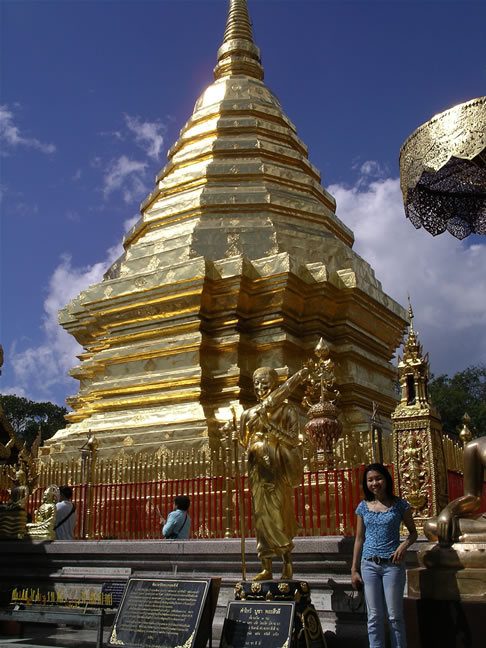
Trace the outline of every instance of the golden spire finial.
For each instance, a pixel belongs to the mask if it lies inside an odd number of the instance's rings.
[[[263,80],[263,69],[260,62],[260,52],[258,47],[254,44],[246,0],[229,0],[229,7],[227,21],[222,44],[218,51],[218,62],[214,70],[214,76],[217,81],[220,77],[242,74]]]
[[[408,301],[408,312],[410,323],[410,330],[413,331],[414,331],[413,326],[413,322],[414,314],[412,308],[410,295],[411,294],[407,293]]]

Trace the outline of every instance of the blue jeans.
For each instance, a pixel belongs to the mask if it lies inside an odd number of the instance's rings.
[[[361,575],[363,580],[368,619],[368,632],[370,648],[385,648],[385,640],[384,623],[386,610],[388,614],[391,644],[392,648],[406,648],[406,638],[403,614],[403,599],[406,575],[404,563],[395,564],[388,562],[379,564],[363,559],[361,563]]]

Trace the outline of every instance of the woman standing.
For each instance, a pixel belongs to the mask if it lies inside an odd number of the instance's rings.
[[[358,589],[364,584],[364,588],[368,619],[368,632],[370,648],[385,648],[385,635],[384,630],[385,610],[387,610],[392,648],[406,648],[405,626],[403,616],[403,598],[406,575],[404,561],[406,550],[417,540],[417,533],[410,506],[406,501],[394,496],[392,476],[382,464],[374,463],[366,467],[363,477],[363,489],[365,498],[356,509],[357,524],[351,573],[353,589]],[[409,532],[408,538],[400,544],[400,527],[402,520]]]

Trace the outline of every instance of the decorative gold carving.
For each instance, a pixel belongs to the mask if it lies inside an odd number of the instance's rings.
[[[410,331],[404,346],[403,358],[399,358],[398,367],[399,379],[401,387],[401,401],[392,414],[394,462],[400,495],[410,502],[417,527],[421,533],[426,519],[437,513],[447,495],[447,486],[446,465],[440,427],[440,417],[429,401],[427,386],[429,373],[428,354],[424,355],[413,325],[413,311],[409,300]]]
[[[401,187],[405,201],[409,189],[415,187],[424,171],[437,171],[453,157],[471,160],[482,152],[486,146],[486,133],[485,129],[486,115],[486,97],[481,97],[456,106],[435,116],[429,121],[418,128],[412,133],[403,145],[400,156]]]
[[[9,442],[3,447],[5,455],[9,456],[11,449],[14,445],[21,448],[18,455],[18,463],[14,466],[7,465],[2,467],[5,480],[2,486],[11,490],[6,504],[0,504],[0,538],[20,539],[24,536],[27,521],[26,506],[29,495],[38,483],[39,479],[39,471],[37,463],[41,438],[41,431],[39,426],[38,433],[29,451],[26,444],[21,445],[9,423],[6,427],[10,437]]]
[[[469,415],[465,413],[462,418],[463,426],[459,434],[459,437],[465,446],[472,438],[472,434],[468,426],[470,425],[471,419]]]
[[[426,469],[426,463],[424,458],[422,445],[418,442],[417,436],[410,431],[403,439],[403,448],[401,452],[401,459],[399,460],[401,481],[403,490],[402,495],[410,504],[417,513],[425,506],[428,496],[429,475]]]
[[[413,132],[403,145],[400,154],[400,166],[401,186],[406,214],[416,228],[422,226],[434,236],[447,230],[456,237],[461,239],[472,233],[486,234],[486,222],[484,216],[486,181],[486,97],[481,97],[456,106],[436,116]]]
[[[335,462],[335,445],[342,432],[342,424],[337,418],[339,412],[335,402],[341,396],[336,386],[336,381],[334,373],[334,364],[330,357],[330,351],[328,346],[321,337],[314,351],[318,361],[310,360],[304,364],[309,371],[305,393],[302,404],[308,408],[307,415],[309,420],[305,428],[306,433],[316,447],[324,452],[326,468],[334,468]]]
[[[125,644],[122,640],[117,637],[117,628],[115,623],[110,639],[110,643],[117,645],[119,645],[124,646]]]

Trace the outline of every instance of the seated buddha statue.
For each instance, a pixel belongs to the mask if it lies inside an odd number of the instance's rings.
[[[56,540],[56,534],[54,529],[56,518],[56,504],[59,499],[59,490],[57,486],[51,485],[44,491],[43,498],[43,502],[40,507],[35,513],[33,522],[27,524],[25,537],[33,539],[52,540]]]
[[[451,502],[443,509],[437,517],[427,520],[423,531],[429,540],[438,541],[442,545],[450,545],[457,542],[470,543],[486,543],[486,514],[476,515],[480,506],[486,464],[486,435],[472,440],[464,448],[464,494]]]

